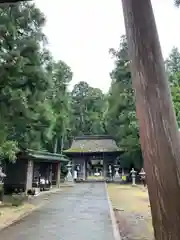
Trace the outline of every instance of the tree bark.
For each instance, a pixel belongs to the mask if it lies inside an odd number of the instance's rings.
[[[150,0],[122,0],[128,43],[129,53],[131,62],[133,85],[136,97],[136,108],[140,129],[140,138],[141,146],[145,163],[145,170],[147,174],[147,181],[150,200],[155,239],[158,240],[180,240],[180,180],[179,176],[180,162],[179,134],[174,110],[167,78],[165,72],[165,68],[154,17]]]

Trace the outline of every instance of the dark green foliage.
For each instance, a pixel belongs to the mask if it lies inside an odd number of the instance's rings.
[[[0,158],[8,157],[11,160],[15,160],[16,153],[21,148],[26,149],[28,148],[38,150],[47,150],[51,152],[61,152],[63,147],[65,148],[69,147],[70,142],[73,136],[84,134],[99,134],[104,133],[104,124],[103,120],[104,108],[104,94],[98,89],[92,88],[86,82],[81,82],[75,86],[72,92],[68,92],[68,87],[73,75],[71,69],[65,62],[61,61],[55,62],[46,47],[47,41],[46,36],[43,34],[42,29],[45,23],[45,17],[37,7],[31,2],[20,2],[16,4],[1,5],[0,12],[0,33],[1,37],[0,48],[0,110]]]
[[[1,5],[0,12],[0,33],[1,37],[0,48],[0,110],[0,157],[7,157],[11,160],[15,160],[15,155],[19,148],[46,149],[54,151],[54,138],[59,139],[64,132],[68,121],[67,119],[68,109],[66,97],[68,97],[67,86],[72,77],[71,69],[62,61],[54,62],[50,54],[46,48],[47,41],[45,36],[42,31],[45,22],[45,18],[38,8],[32,3],[23,2],[12,5]]]
[[[173,48],[170,54],[168,59],[166,61],[166,68],[170,83],[172,96],[173,101],[176,114],[178,126],[180,127],[180,53],[178,49],[177,48]]]
[[[130,63],[128,57],[127,50],[127,45],[126,38],[123,36],[121,39],[120,47],[118,51],[111,49],[110,51],[115,58],[115,67],[111,74],[112,81],[108,96],[107,95],[108,104],[106,112],[106,129],[110,135],[114,136],[117,141],[119,146],[125,150],[125,153],[121,157],[121,163],[122,167],[129,167],[133,166],[138,168],[142,166],[143,162],[141,150],[139,140],[139,135],[138,126],[136,118],[135,103],[135,97],[133,92],[132,85],[130,69]],[[167,71],[168,76],[170,83],[173,101],[176,113],[178,125],[180,128],[180,54],[177,48],[173,48],[168,58],[165,63]]]
[[[72,120],[71,118],[72,126],[72,135],[75,136],[81,135],[98,134],[103,134],[105,133],[104,124],[104,117],[105,105],[104,103],[105,99],[103,94],[101,90],[99,89],[90,87],[86,82],[79,82],[79,83],[75,85],[72,91],[71,96]]]
[[[68,148],[74,136],[89,134],[107,134],[111,135],[116,139],[119,146],[125,150],[121,162],[122,166],[129,167],[133,163],[135,168],[142,166],[142,159],[139,141],[138,126],[136,118],[135,103],[134,93],[132,89],[131,73],[129,67],[129,60],[127,52],[127,44],[125,36],[122,37],[120,47],[118,51],[111,49],[110,51],[115,60],[115,65],[114,69],[111,73],[112,82],[108,95],[103,94],[101,90],[90,86],[85,82],[80,82],[74,86],[72,92],[68,91],[68,86],[72,79],[73,74],[69,66],[62,60],[55,62],[47,48],[47,40],[42,30],[45,23],[45,17],[37,7],[31,2],[24,1],[16,4],[3,4],[0,8],[0,33],[1,37],[0,46],[0,159],[7,158],[11,160],[15,160],[16,153],[21,148],[28,148],[40,150],[47,150],[51,152],[61,152],[63,148]],[[180,77],[180,56],[178,49],[174,48],[169,58],[166,62],[167,70],[171,84],[172,93],[178,121],[180,125],[180,93],[179,89]],[[64,174],[67,170],[63,165]],[[176,0],[176,4],[180,3]]]
[[[112,81],[108,96],[107,97],[108,103],[108,107],[106,113],[106,127],[109,134],[113,136],[117,141],[119,146],[125,151],[121,158],[121,164],[123,168],[127,167],[128,168],[132,166],[140,168],[142,165],[142,158],[139,141],[139,137],[138,126],[136,118],[135,102],[134,93],[132,87],[132,81],[131,76],[128,55],[127,50],[127,44],[126,37],[122,35],[119,51],[112,49],[110,51],[115,59],[115,67],[111,74]]]

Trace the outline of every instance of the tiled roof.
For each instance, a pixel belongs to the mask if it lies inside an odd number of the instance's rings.
[[[92,135],[88,136],[76,137],[73,141],[70,149],[64,151],[65,153],[72,152],[111,152],[116,152],[121,150],[117,147],[115,140],[112,137],[104,135]]]
[[[40,159],[45,160],[54,161],[67,162],[69,161],[66,156],[65,156],[61,154],[52,153],[45,151],[37,151],[28,149],[26,152],[28,155],[29,156],[35,159],[39,159],[40,161]]]

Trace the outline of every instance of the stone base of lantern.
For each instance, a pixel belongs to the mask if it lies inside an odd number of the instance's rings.
[[[67,176],[66,181],[65,179],[64,185],[69,186],[74,186],[75,184],[74,180],[73,179],[72,175],[70,176],[71,175]]]
[[[67,166],[68,171],[65,181],[64,185],[65,184],[67,186],[74,186],[74,180],[71,172],[72,168],[72,166],[70,162],[69,162]]]
[[[117,182],[120,183],[122,181],[120,177],[119,175],[119,177],[115,177],[113,178],[113,182]]]
[[[113,181],[116,182],[120,183],[121,181],[121,177],[119,173],[119,166],[118,165],[114,165],[115,171],[114,178],[113,176]]]
[[[136,186],[136,181],[135,177],[132,177],[132,186]]]

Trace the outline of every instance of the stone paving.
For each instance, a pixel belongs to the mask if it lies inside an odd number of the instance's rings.
[[[104,183],[85,183],[83,184],[77,184],[71,191],[57,193],[50,197],[50,201],[43,207],[17,223],[5,229],[0,232],[0,239],[13,240],[73,240],[114,240],[108,204],[105,187]]]

